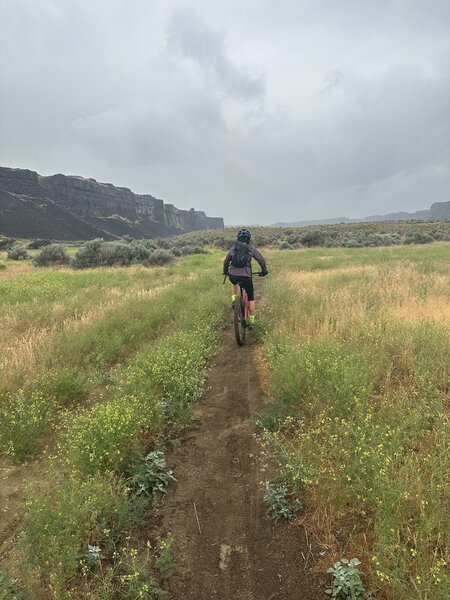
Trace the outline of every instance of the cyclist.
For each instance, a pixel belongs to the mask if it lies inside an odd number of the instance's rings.
[[[247,293],[249,302],[249,313],[248,324],[252,327],[255,322],[255,309],[254,290],[252,276],[251,260],[255,257],[261,268],[261,275],[265,277],[268,273],[266,262],[262,255],[254,246],[250,244],[251,236],[250,232],[246,229],[241,229],[237,236],[237,240],[228,252],[223,264],[223,269],[224,275],[228,275],[232,286],[232,308],[236,303],[238,285],[240,282]]]

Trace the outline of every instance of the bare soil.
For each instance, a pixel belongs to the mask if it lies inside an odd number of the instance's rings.
[[[177,480],[159,505],[160,533],[170,531],[174,537],[173,552],[173,567],[163,585],[173,600],[249,599],[254,600],[315,600],[326,597],[324,591],[327,581],[324,573],[315,571],[313,566],[320,560],[322,548],[313,541],[304,527],[298,523],[274,525],[265,510],[262,500],[261,482],[263,477],[254,433],[256,416],[262,407],[262,393],[256,365],[256,346],[251,340],[243,347],[237,347],[231,328],[224,336],[223,349],[217,357],[210,372],[205,393],[195,409],[195,420],[185,433],[181,450],[173,453],[170,459]]]

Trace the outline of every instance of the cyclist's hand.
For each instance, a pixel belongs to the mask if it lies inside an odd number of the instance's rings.
[[[261,273],[261,277],[264,277],[268,275],[268,271],[266,270],[267,271],[262,271]]]
[[[225,277],[229,275],[228,270],[224,270],[223,273],[223,274]]]

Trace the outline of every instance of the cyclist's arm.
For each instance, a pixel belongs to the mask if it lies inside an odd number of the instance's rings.
[[[223,272],[224,274],[228,274],[229,267],[230,261],[231,263],[232,256],[231,252],[228,252],[223,264]]]
[[[261,267],[261,271],[263,274],[267,274],[268,272],[266,261],[259,251],[255,248],[253,248],[253,253],[254,257],[257,261]]]

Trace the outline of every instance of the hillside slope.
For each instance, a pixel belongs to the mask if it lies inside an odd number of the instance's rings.
[[[207,217],[203,211],[181,210],[150,195],[136,195],[129,189],[74,176],[57,175],[44,177],[33,171],[0,167],[0,233],[8,236],[34,238],[41,237],[65,240],[101,237],[111,239],[125,235],[130,235],[137,238],[170,235],[198,230],[224,228],[223,218]]]
[[[346,217],[341,217],[326,219],[277,223],[272,226],[278,227],[301,227],[311,225],[316,225],[363,222],[384,221],[419,220],[450,220],[450,201],[434,202],[429,209],[413,212],[415,213],[403,212],[398,212],[381,215],[373,215],[359,219],[354,219]]]

